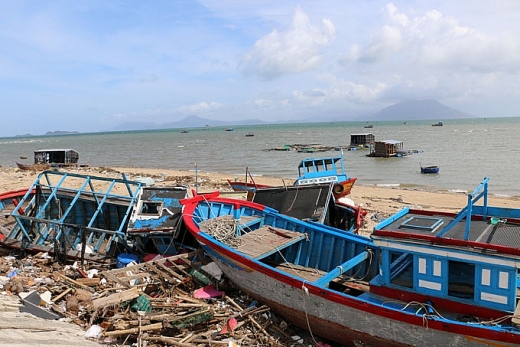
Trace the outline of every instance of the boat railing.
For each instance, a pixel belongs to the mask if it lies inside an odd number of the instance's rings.
[[[315,281],[314,280],[314,284],[327,287],[330,282],[337,277],[350,270],[364,261],[371,255],[371,251],[367,250],[346,261],[340,265],[336,266],[335,268],[324,275]]]
[[[474,204],[483,198],[482,215],[484,221],[487,217],[488,191],[488,182],[489,178],[485,177],[478,187],[476,188],[474,192],[468,195],[468,202],[467,206],[460,211],[456,216],[436,237],[442,237],[457,224],[465,218],[466,218],[464,236],[464,240],[469,240],[469,236],[473,212]]]
[[[109,239],[109,245],[116,237],[125,235],[124,229],[134,204],[138,192],[141,187],[141,183],[127,180],[124,174],[122,179],[88,176],[71,173],[66,173],[51,171],[43,171],[39,176],[11,214],[16,219],[17,224],[7,237],[17,239],[23,243],[42,245],[49,241],[49,237],[53,237],[56,241],[64,238],[73,238],[74,245],[78,244],[86,236],[86,241],[94,250],[98,250],[105,241]],[[69,222],[69,216],[75,212],[75,206],[86,193],[94,202],[95,210],[87,225],[81,225]],[[111,199],[119,199],[124,201],[125,210],[122,219],[115,230],[95,227],[97,222],[101,225],[111,225],[110,220],[111,216],[107,215],[105,208]],[[128,195],[114,193],[116,185],[125,185]],[[69,206],[62,206],[60,194],[68,194],[70,202]],[[53,205],[57,205],[59,210],[55,218],[49,215],[49,210],[54,208]],[[108,186],[98,191],[99,186],[93,184],[99,181]],[[20,208],[31,198],[25,212]],[[79,237],[78,235],[86,232],[90,235]],[[31,214],[26,211],[36,209]],[[34,195],[28,192],[36,191]]]

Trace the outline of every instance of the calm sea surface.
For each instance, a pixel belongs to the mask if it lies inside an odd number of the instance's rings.
[[[141,167],[188,170],[203,172],[218,172],[242,179],[247,166],[252,174],[296,179],[298,163],[304,158],[334,156],[340,153],[335,151],[316,153],[315,154],[266,150],[290,144],[317,144],[336,147],[349,145],[351,133],[373,133],[376,140],[396,140],[404,142],[405,148],[420,151],[411,155],[399,158],[375,158],[367,157],[368,150],[344,151],[347,174],[358,178],[357,185],[397,185],[422,189],[443,189],[472,192],[485,177],[489,177],[489,189],[492,194],[514,196],[520,196],[520,161],[519,157],[520,139],[520,118],[488,118],[483,119],[444,120],[444,127],[430,126],[435,121],[373,122],[373,129],[364,128],[365,122],[350,122],[241,126],[235,126],[233,131],[224,131],[224,127],[191,128],[188,133],[181,133],[179,129],[144,131],[98,133],[58,136],[47,136],[0,138],[0,165],[4,167],[16,167],[16,161],[32,163],[33,150],[55,148],[73,148],[80,152],[80,163],[92,166],[125,167]],[[420,173],[420,165],[440,165],[440,174],[425,175]],[[253,137],[246,137],[246,133],[254,133]],[[22,160],[23,155],[29,158]]]

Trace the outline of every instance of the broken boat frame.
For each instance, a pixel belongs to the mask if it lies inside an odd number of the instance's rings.
[[[176,234],[181,208],[177,200],[188,197],[188,188],[184,186],[166,187],[157,188],[144,186],[141,182],[128,180],[124,174],[118,179],[47,170],[40,173],[33,184],[17,202],[10,215],[15,219],[16,223],[0,242],[5,247],[33,252],[46,252],[67,258],[82,259],[98,262],[112,262],[118,252],[143,249],[153,244],[157,253],[174,254],[172,239]]]

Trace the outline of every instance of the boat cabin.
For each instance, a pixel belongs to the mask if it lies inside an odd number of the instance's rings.
[[[341,182],[347,180],[348,177],[345,171],[343,156],[320,158],[309,158],[302,160],[298,166],[298,178],[293,185],[302,185],[324,183]]]
[[[140,236],[139,241],[146,240],[149,242],[148,247],[153,245],[153,249],[158,251],[161,254],[175,254],[179,251],[172,240],[179,236],[182,207],[179,201],[188,197],[188,186],[172,186],[150,187],[144,186],[138,191],[135,203],[135,207],[132,211],[128,224],[127,231],[129,235],[136,236]]]
[[[468,194],[468,205],[457,214],[416,210],[406,208],[376,226],[372,235],[375,244],[379,246],[382,254],[380,275],[371,282],[372,292],[396,295],[404,300],[431,301],[435,309],[457,309],[459,313],[474,317],[493,317],[498,312],[505,312],[520,314],[520,308],[517,307],[520,278],[520,241],[519,234],[520,210],[487,206],[487,177],[473,194]],[[483,205],[479,206],[474,204],[482,198]],[[515,318],[512,323],[520,324],[520,318]]]
[[[79,154],[76,150],[72,149],[42,149],[34,151],[34,164],[55,164],[58,166],[77,166],[79,159]]]
[[[350,137],[350,147],[364,147],[368,148],[375,140],[375,136],[373,134],[369,133],[360,133],[356,134],[351,134]]]
[[[332,183],[298,186],[272,187],[259,189],[249,192],[247,198],[248,200],[273,208],[283,214],[306,221],[311,221],[330,226],[346,231],[354,229],[360,211],[353,206],[348,206],[344,204],[336,204],[333,197],[334,189],[336,185]]]
[[[370,153],[368,156],[375,157],[386,157],[397,156],[404,152],[404,144],[402,141],[394,140],[384,140],[382,141],[375,141]]]

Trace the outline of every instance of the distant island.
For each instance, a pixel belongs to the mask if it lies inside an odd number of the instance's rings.
[[[272,124],[289,123],[312,123],[318,121],[387,121],[428,120],[449,119],[474,118],[475,116],[446,106],[434,100],[428,99],[426,100],[408,100],[400,102],[384,108],[373,114],[367,114],[355,116],[350,116],[348,120],[343,116],[302,118],[290,121],[280,121],[272,122]],[[119,125],[107,131],[124,131],[143,130],[166,129],[172,128],[179,129],[183,129],[207,126],[216,126],[229,127],[241,125],[251,125],[268,124],[262,120],[256,119],[246,119],[235,121],[227,121],[208,119],[193,115],[178,121],[159,124],[147,122],[127,122]]]
[[[301,118],[297,120],[282,120],[270,122],[270,124],[301,123],[308,123],[328,121],[334,122],[349,121],[389,121],[426,120],[474,118],[475,116],[446,106],[435,100],[428,99],[424,100],[408,100],[399,102],[384,108],[375,113],[369,114],[350,115],[348,118],[342,115],[323,117]],[[269,124],[261,119],[245,119],[232,121],[208,119],[192,115],[178,121],[157,124],[149,122],[127,122],[102,132],[131,131],[141,131],[163,129],[186,129],[200,127],[208,128],[217,126],[226,127],[253,125]],[[77,131],[50,131],[42,135],[34,135],[28,134],[15,136],[19,137],[46,136],[55,136],[81,134]]]
[[[79,134],[79,132],[77,131],[50,131],[45,133],[46,136],[59,135],[66,135],[75,134]]]
[[[15,137],[24,137],[43,136],[54,136],[65,135],[80,134],[80,132],[76,131],[49,131],[42,135],[33,135],[28,133],[28,134],[19,135],[15,135]]]

